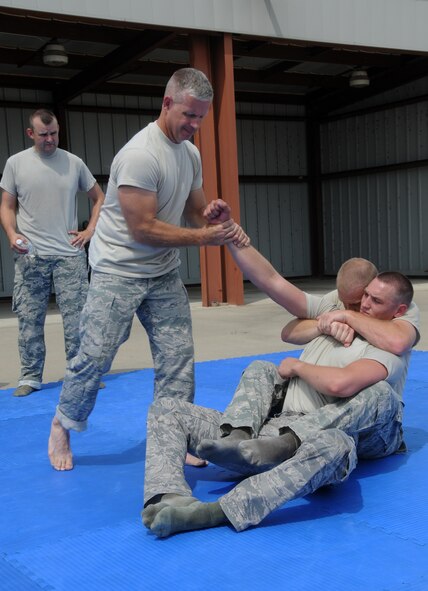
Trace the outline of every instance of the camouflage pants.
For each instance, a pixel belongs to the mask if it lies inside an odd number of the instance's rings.
[[[189,495],[191,490],[184,477],[183,465],[187,446],[193,453],[202,439],[217,439],[230,431],[230,427],[252,427],[253,437],[275,437],[291,428],[300,438],[301,444],[294,456],[269,471],[246,478],[220,499],[221,507],[237,531],[258,523],[271,512],[290,500],[310,494],[322,486],[343,482],[357,465],[357,456],[370,458],[381,457],[396,452],[402,442],[402,405],[398,397],[388,384],[381,382],[350,398],[343,399],[305,415],[284,413],[271,416],[272,402],[277,403],[286,390],[274,364],[257,360],[251,364],[243,374],[232,401],[223,414],[217,411],[175,401],[161,401],[150,408],[148,422],[145,491],[145,502],[157,494],[170,493]]]
[[[221,429],[223,435],[229,433],[231,427],[250,427],[254,437],[262,436],[261,429],[264,425],[263,434],[267,435],[265,420],[275,414],[275,419],[270,421],[271,426],[278,421],[293,430],[302,441],[322,430],[338,428],[353,438],[356,444],[358,457],[368,459],[384,457],[396,452],[403,443],[402,419],[403,407],[399,397],[388,383],[383,381],[365,389],[352,397],[340,398],[335,402],[305,414],[282,413],[276,409],[281,406],[286,393],[287,383],[282,379],[273,363],[262,361],[255,361],[250,364],[243,374],[231,402],[223,413]]]
[[[56,415],[65,428],[80,431],[86,429],[87,419],[95,404],[101,378],[109,369],[118,349],[129,337],[134,314],[138,317],[149,338],[155,373],[154,398],[175,397],[192,402],[194,397],[194,352],[190,311],[187,292],[176,269],[166,275],[151,279],[135,279],[93,271],[86,303],[81,315],[80,333],[81,343],[77,354],[68,365]]]
[[[19,331],[18,344],[21,363],[21,373],[18,385],[29,385],[37,389],[41,387],[46,351],[44,333],[44,327],[48,304],[53,284],[57,302],[63,322],[66,358],[68,362],[77,352],[79,345],[79,316],[85,302],[88,287],[86,255],[65,257],[20,255],[15,258],[15,276],[13,298],[13,311],[17,314]]]
[[[228,493],[220,498],[221,507],[236,530],[240,531],[257,524],[271,512],[292,499],[309,494],[324,485],[340,483],[345,480],[357,463],[354,440],[338,429],[329,429],[302,443],[294,457],[266,472],[247,477],[240,482]],[[163,399],[151,405],[148,417],[146,462],[144,492],[144,504],[157,494],[173,493],[188,496],[193,493],[185,478],[184,466],[187,449],[194,453],[199,443],[204,439],[216,439],[221,437],[222,414],[216,410],[205,408],[179,400]],[[266,423],[270,436],[278,435],[281,423],[277,421],[276,428],[269,419]],[[263,435],[265,427],[260,430]]]

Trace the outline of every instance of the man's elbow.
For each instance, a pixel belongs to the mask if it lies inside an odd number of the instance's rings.
[[[346,379],[339,377],[330,380],[329,385],[329,391],[327,394],[334,397],[346,398],[352,396],[358,392],[358,389],[355,384]]]
[[[389,344],[388,351],[395,355],[400,356],[406,353],[411,350],[414,345],[416,341],[416,333],[410,337],[407,338],[400,335],[394,338],[392,338]]]

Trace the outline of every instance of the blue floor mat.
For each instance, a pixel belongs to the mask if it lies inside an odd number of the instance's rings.
[[[262,591],[271,589],[349,591],[428,591],[428,509],[427,498],[428,432],[425,424],[428,416],[427,352],[413,352],[405,393],[405,430],[408,453],[376,461],[361,462],[348,481],[339,487],[322,490],[306,498],[295,500],[268,516],[259,526],[237,533],[228,526],[180,534],[159,541],[141,525],[140,514],[143,488],[146,414],[152,396],[153,370],[107,375],[87,432],[71,435],[76,469],[62,474],[52,469],[47,459],[47,437],[61,385],[55,382],[26,398],[13,398],[11,390],[0,390],[0,591],[171,591],[210,591],[244,589]],[[244,369],[256,356],[199,363],[196,367],[197,403],[224,410]],[[214,501],[234,486],[237,475],[212,465],[202,469],[186,467],[189,482],[200,500]],[[284,353],[257,356],[277,363]]]

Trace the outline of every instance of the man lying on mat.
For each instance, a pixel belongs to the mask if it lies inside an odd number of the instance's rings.
[[[320,335],[306,346],[300,358],[285,358],[278,367],[268,362],[256,361],[244,372],[233,399],[224,413],[171,399],[158,400],[149,410],[143,522],[157,536],[164,537],[177,532],[230,524],[238,531],[259,523],[271,512],[290,500],[310,494],[322,486],[340,483],[347,479],[360,458],[380,458],[404,449],[402,426],[402,395],[410,354],[396,355],[373,346],[359,335],[346,347],[329,335]],[[363,294],[360,311],[362,315],[375,320],[378,325],[406,315],[414,293],[410,281],[399,273],[382,273],[369,283]],[[222,466],[242,473],[245,477],[228,493],[213,503],[198,502],[184,478],[184,462],[187,446],[199,456]],[[414,321],[414,336],[418,338],[418,323]],[[282,410],[277,411],[283,397]]]

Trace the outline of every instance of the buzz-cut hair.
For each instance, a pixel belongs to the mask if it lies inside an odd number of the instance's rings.
[[[202,71],[192,68],[181,68],[172,75],[167,84],[165,90],[165,96],[171,96],[175,102],[179,103],[184,101],[186,94],[191,96],[198,100],[205,101],[212,101],[213,97],[213,89],[211,83]]]
[[[363,289],[377,276],[378,271],[375,265],[366,259],[355,257],[349,259],[342,264],[337,274],[336,285],[339,290],[348,289],[352,289],[360,287]]]
[[[394,287],[396,293],[395,297],[396,299],[396,303],[404,304],[409,307],[413,299],[414,293],[413,285],[412,284],[408,277],[399,272],[382,272],[377,275],[377,280]]]
[[[44,125],[48,125],[57,120],[55,114],[51,111],[47,109],[42,108],[34,111],[29,117],[29,123],[30,127],[34,130],[34,118],[40,118],[40,119]]]

